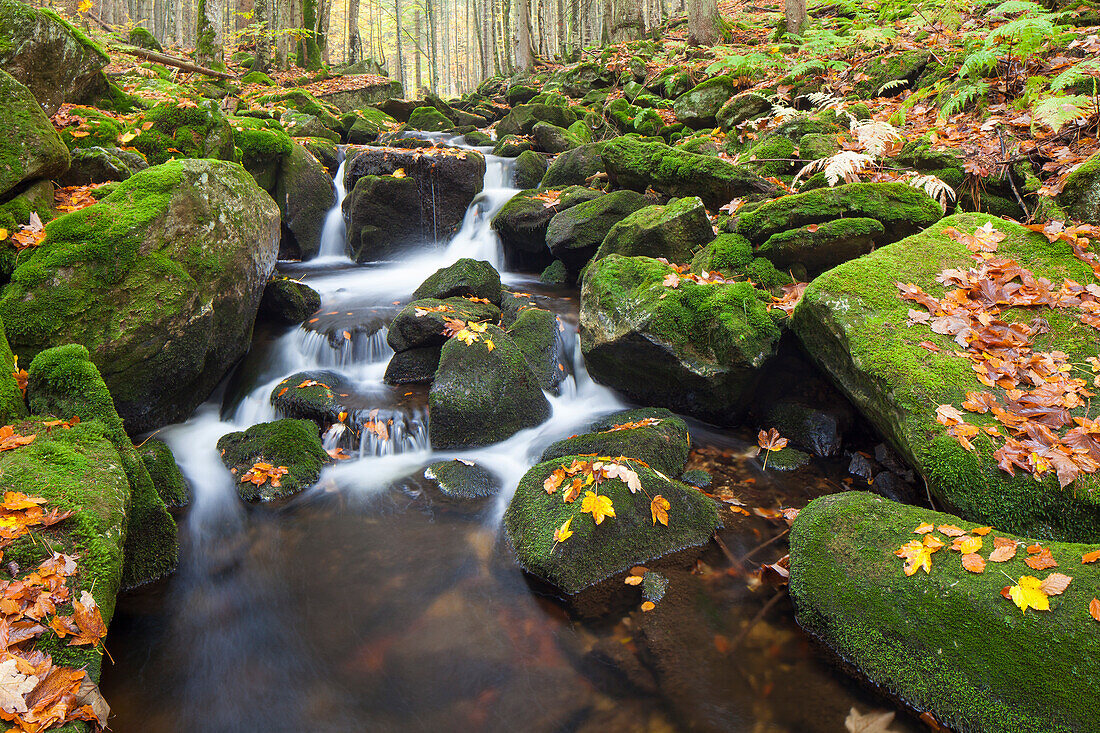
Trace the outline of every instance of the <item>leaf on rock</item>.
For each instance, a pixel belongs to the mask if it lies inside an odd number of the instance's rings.
[[[980,574],[985,571],[986,561],[979,555],[975,553],[962,555],[962,566],[968,571],[973,573]]]
[[[1090,603],[1089,608],[1089,613],[1095,620],[1100,621],[1100,600],[1094,597]]]
[[[565,541],[571,537],[573,533],[570,528],[570,525],[573,517],[570,517],[559,527],[554,531],[554,540],[559,543]]]
[[[615,517],[615,512],[610,497],[596,494],[591,491],[586,491],[581,506],[582,512],[591,513],[597,525],[601,524],[605,517]]]
[[[667,527],[668,525],[668,510],[670,507],[670,502],[661,495],[657,494],[651,501],[651,515],[654,526],[659,522]]]
[[[1086,564],[1095,562],[1100,559],[1100,550],[1097,550],[1087,553],[1082,556],[1082,563]]]
[[[771,428],[767,431],[761,430],[758,434],[758,444],[762,450],[771,451],[776,451],[781,450],[787,446],[789,442],[788,439],[781,437],[776,428]]]
[[[1011,600],[1025,613],[1028,608],[1043,611],[1050,611],[1049,598],[1041,589],[1042,582],[1034,576],[1022,576],[1019,580],[1017,585],[1002,588],[1002,595]]]
[[[9,713],[26,713],[28,709],[25,696],[37,686],[39,681],[37,677],[23,674],[18,671],[16,658],[9,658],[0,664],[0,708]]]
[[[1061,595],[1068,587],[1074,578],[1060,573],[1053,573],[1042,581],[1039,589],[1048,596]]]

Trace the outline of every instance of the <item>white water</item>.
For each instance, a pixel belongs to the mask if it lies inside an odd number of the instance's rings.
[[[345,253],[346,226],[342,209],[342,204],[346,196],[345,177],[345,169],[346,159],[343,148],[339,148],[340,163],[334,179],[335,195],[334,205],[327,213],[323,224],[319,252],[313,262],[330,264],[344,262],[350,262]]]

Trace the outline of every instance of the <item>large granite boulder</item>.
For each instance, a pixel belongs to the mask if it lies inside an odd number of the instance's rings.
[[[49,179],[64,173],[68,169],[70,161],[69,151],[28,89],[5,71],[0,70],[0,95],[5,101],[5,110],[0,116],[0,199],[7,199],[9,191],[38,179]],[[0,13],[5,6],[0,5]]]

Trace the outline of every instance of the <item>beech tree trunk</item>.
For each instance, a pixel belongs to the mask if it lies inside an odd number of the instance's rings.
[[[714,45],[719,40],[721,20],[719,14],[716,0],[691,0],[689,6],[688,29],[688,40],[691,45],[708,46]]]
[[[530,13],[530,0],[515,0],[517,13],[516,22],[516,37],[515,52],[516,69],[525,72],[530,72],[534,67],[534,51],[532,41],[532,37]]]
[[[348,20],[347,61],[349,64],[359,62],[363,57],[362,43],[359,30],[359,0],[350,0],[348,11]]]
[[[254,60],[250,70],[256,72],[267,72],[270,67],[270,57],[271,11],[270,4],[272,0],[255,0],[253,21],[257,24],[257,33],[254,52]]]
[[[200,66],[211,67],[222,65],[224,56],[223,51],[222,14],[220,4],[217,0],[197,0],[196,45],[196,61]]]
[[[607,44],[615,44],[639,39],[644,33],[644,18],[641,4],[641,0],[605,0],[602,33],[602,43]]]
[[[806,0],[785,0],[785,14],[786,28],[788,33],[797,34],[801,33],[807,22]]]

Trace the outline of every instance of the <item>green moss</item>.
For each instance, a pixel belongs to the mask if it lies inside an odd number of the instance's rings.
[[[865,416],[923,476],[932,495],[961,517],[1036,537],[1083,540],[1100,539],[1100,482],[1096,475],[1082,475],[1063,491],[1051,474],[1039,481],[1020,471],[1013,478],[998,468],[992,454],[999,445],[983,434],[975,439],[975,452],[966,452],[935,419],[937,405],[962,403],[968,391],[986,391],[967,361],[952,355],[957,346],[952,339],[906,323],[911,302],[900,300],[895,282],[914,282],[938,298],[944,289],[935,281],[942,269],[973,266],[970,252],[941,232],[950,225],[965,233],[989,222],[1008,236],[999,246],[999,255],[1014,259],[1037,275],[1060,283],[1065,277],[1082,283],[1094,282],[1090,267],[1076,258],[1065,243],[1051,243],[1013,223],[978,214],[963,214],[947,218],[929,230],[828,271],[810,283],[790,323],[811,356],[823,366]],[[1066,313],[1045,308],[1039,313],[1050,325],[1052,335],[1039,339],[1041,348],[1063,350],[1075,364],[1100,353],[1095,331]],[[967,420],[980,428],[998,425],[989,415],[967,415]],[[1026,321],[1037,314],[1031,310],[1007,316]],[[942,349],[932,353],[919,344],[928,340]],[[1005,397],[998,388],[992,390],[1003,404]]]
[[[190,490],[175,460],[171,449],[161,440],[150,438],[136,449],[147,470],[156,491],[168,508],[182,508],[190,503]]]
[[[264,120],[248,117],[239,117],[231,120],[234,142],[240,152],[241,163],[249,172],[260,186],[270,193],[275,190],[277,173],[284,157],[290,154],[294,144],[280,124],[273,120]]]
[[[675,481],[668,480],[638,463],[627,461],[626,465],[638,474],[644,490],[631,494],[626,484],[617,479],[609,479],[599,484],[598,493],[611,499],[615,513],[597,525],[591,514],[581,513],[582,498],[569,504],[562,501],[563,490],[548,495],[542,485],[552,472],[577,460],[583,461],[592,459],[570,455],[537,464],[521,480],[504,516],[505,529],[519,561],[525,570],[551,583],[567,593],[574,594],[618,573],[677,551],[706,543],[720,522],[714,504],[699,493]],[[659,494],[669,501],[669,525],[653,524],[649,500]],[[571,537],[564,542],[554,542],[554,531],[570,518]]]
[[[779,271],[771,261],[762,257],[757,257],[744,269],[743,273],[746,278],[759,288],[774,292],[785,286],[794,282],[792,276],[785,272]]]
[[[779,135],[771,135],[751,148],[740,158],[747,167],[763,176],[779,176],[793,174],[800,167],[798,163],[790,162],[797,157],[795,145],[789,138]]]
[[[671,200],[666,206],[654,205],[638,208],[610,227],[592,260],[597,260],[612,254],[631,256],[663,257],[672,262],[681,263],[690,262],[695,253],[715,237],[703,203],[696,196]],[[602,198],[582,206],[598,206]]]
[[[140,133],[129,143],[142,153],[153,166],[178,157],[199,158],[216,158],[235,162],[237,158],[232,127],[215,102],[203,101],[194,106],[183,106],[171,103],[159,104],[144,114],[144,122],[134,131]],[[142,129],[147,122],[153,122],[149,129]]]
[[[60,131],[60,136],[70,150],[79,148],[98,147],[115,147],[119,145],[119,137],[121,133],[120,122],[92,107],[74,107],[69,113],[71,117],[83,120],[79,125],[63,127]]]
[[[272,422],[255,425],[242,432],[229,433],[218,440],[217,444],[223,463],[234,475],[238,481],[238,492],[245,501],[266,501],[292,495],[314,484],[317,480],[328,457],[320,442],[317,425],[313,421],[297,419],[285,419]],[[270,480],[259,486],[249,482],[243,482],[239,479],[258,461],[288,470],[280,479],[281,486],[274,486]]]
[[[410,128],[419,130],[432,131],[440,131],[447,130],[453,127],[453,123],[434,107],[428,106],[415,108],[410,115],[408,124]]]
[[[885,231],[882,223],[875,219],[863,217],[853,217],[833,220],[819,225],[811,225],[789,230],[772,235],[758,248],[757,253],[781,268],[786,269],[799,264],[815,275],[834,266],[870,252],[876,239],[881,238]]]
[[[571,455],[625,456],[639,460],[670,477],[680,476],[688,459],[690,440],[686,423],[672,412],[661,408],[641,408],[615,413],[600,419],[588,426],[588,432],[555,442],[546,448],[541,457],[540,462]],[[656,424],[624,429],[619,427],[649,419],[659,420]]]
[[[258,71],[252,71],[241,78],[241,84],[247,85],[256,84],[270,87],[278,85],[267,74]]]
[[[258,104],[269,106],[281,106],[298,112],[316,117],[321,121],[324,126],[332,130],[340,130],[340,122],[334,113],[335,107],[324,102],[303,89],[290,89],[260,96],[253,100]]]
[[[499,493],[501,486],[499,478],[490,471],[478,465],[458,459],[435,462],[425,470],[424,477],[436,482],[441,492],[447,497],[462,500],[472,500],[483,499]]]
[[[168,573],[175,567],[178,557],[178,545],[175,523],[155,489],[149,473],[126,433],[108,390],[85,347],[74,344],[44,350],[30,363],[27,398],[33,412],[40,414],[50,414],[66,419],[76,416],[83,420],[98,420],[106,426],[106,434],[115,446],[130,484],[130,500],[127,508],[126,559],[123,577],[124,587],[133,587],[156,579]]]
[[[1100,154],[1093,154],[1066,178],[1062,193],[1056,198],[1057,202],[1067,213],[1081,221],[1090,222],[1094,221],[1100,208]]]
[[[499,305],[501,297],[500,277],[496,270],[486,261],[463,258],[453,264],[439,269],[425,280],[412,295],[413,301],[426,298],[443,299],[459,296],[470,296],[487,299]]]
[[[16,382],[14,375],[15,360],[6,338],[2,321],[0,321],[0,425],[8,424],[27,415],[27,410],[23,395]]]
[[[753,261],[753,253],[751,244],[742,235],[727,233],[722,233],[696,254],[691,263],[692,272],[720,272],[727,276],[741,272]]]
[[[1064,594],[1050,598],[1051,611],[1021,611],[999,592],[1022,576],[1047,577],[1025,565],[1022,547],[1012,561],[988,564],[982,575],[964,571],[959,556],[945,547],[932,555],[932,570],[905,577],[902,560],[892,552],[915,537],[912,530],[922,522],[957,525],[968,531],[978,526],[950,515],[898,504],[867,493],[852,492],[819,498],[801,511],[791,531],[791,593],[801,625],[831,647],[871,682],[955,730],[997,733],[1082,733],[1100,728],[1100,711],[1094,704],[1090,682],[1100,670],[1100,643],[1087,610],[1100,578],[1100,568],[1080,563],[1080,557],[1095,546],[1050,543],[1055,560],[1074,578]],[[1035,538],[1013,537],[997,531],[983,539],[982,557],[988,557],[993,537],[1006,537],[1027,546]]]

